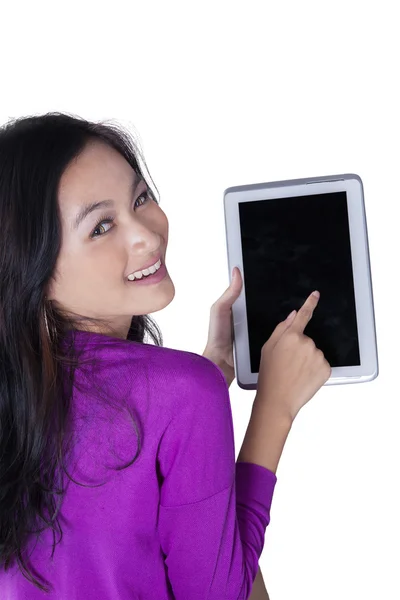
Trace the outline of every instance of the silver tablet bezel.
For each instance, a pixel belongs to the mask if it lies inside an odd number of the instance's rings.
[[[360,351],[360,366],[350,367],[334,367],[330,378],[325,385],[356,383],[370,381],[376,378],[379,372],[377,350],[375,320],[367,228],[362,180],[358,175],[351,174],[291,180],[232,187],[224,191],[224,205],[228,263],[229,267],[229,280],[231,280],[233,267],[238,266],[243,274],[243,266],[239,219],[239,203],[276,198],[346,191],[348,210],[357,321]],[[245,282],[242,291],[232,308],[234,329],[234,363],[238,386],[244,389],[256,389],[258,373],[251,373],[245,299]]]

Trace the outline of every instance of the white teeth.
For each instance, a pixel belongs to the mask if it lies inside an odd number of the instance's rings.
[[[140,279],[144,276],[147,276],[154,273],[160,268],[161,264],[161,260],[159,259],[155,264],[144,270],[135,272],[129,275],[128,278],[131,282],[132,281],[136,279]]]

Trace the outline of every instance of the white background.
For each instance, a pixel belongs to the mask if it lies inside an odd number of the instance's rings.
[[[153,315],[162,329],[165,346],[202,353],[206,342],[210,306],[229,285],[222,196],[226,186],[349,172],[359,173],[364,183],[377,328],[380,376],[371,383],[322,389],[297,416],[277,471],[278,480],[260,565],[271,600],[391,600],[400,599],[399,562],[400,517],[399,462],[400,455],[398,370],[399,308],[395,292],[399,268],[399,70],[400,46],[397,2],[323,1],[282,2],[181,2],[145,2],[14,3],[0,8],[0,121],[55,110],[74,113],[89,119],[111,119],[130,124],[138,132],[149,168],[161,195],[161,206],[171,222],[167,266],[176,287],[176,297],[166,309]],[[237,455],[249,420],[253,393],[239,389],[234,381],[230,388]]]

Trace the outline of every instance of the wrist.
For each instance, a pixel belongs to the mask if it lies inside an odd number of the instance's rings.
[[[250,419],[242,445],[236,462],[244,462],[256,464],[264,467],[275,474],[276,472],[286,440],[290,432],[293,421],[288,413],[274,407],[256,398],[254,401]]]
[[[228,389],[233,381],[235,377],[234,371],[232,367],[228,366],[226,362],[222,361],[218,355],[216,355],[206,347],[202,355],[215,364],[222,372],[224,376]]]
[[[253,404],[253,411],[262,411],[263,414],[268,415],[268,420],[279,426],[280,428],[290,430],[292,426],[296,415],[284,404],[286,403],[277,397],[267,399],[260,396],[256,393],[256,395]]]

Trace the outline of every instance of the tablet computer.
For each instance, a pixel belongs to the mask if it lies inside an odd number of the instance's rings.
[[[243,288],[232,308],[235,370],[238,385],[243,389],[256,389],[262,347],[280,321],[284,320],[294,308],[298,311],[312,291],[319,290],[322,296],[311,320],[304,331],[323,352],[332,369],[332,375],[325,385],[367,382],[378,377],[378,362],[375,321],[366,218],[362,180],[357,174],[336,175],[231,187],[224,191],[224,205],[229,275],[231,281],[233,267],[238,266],[242,274]]]

